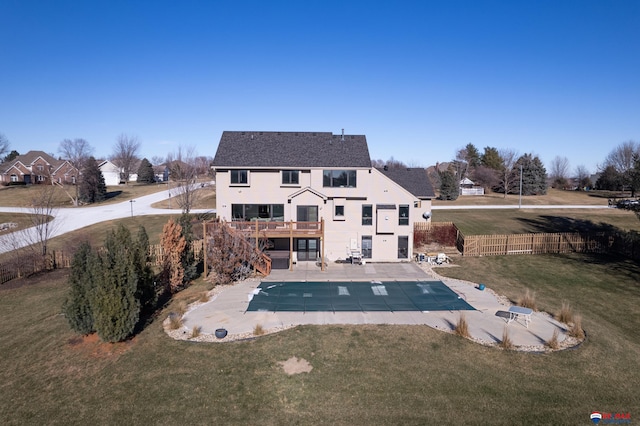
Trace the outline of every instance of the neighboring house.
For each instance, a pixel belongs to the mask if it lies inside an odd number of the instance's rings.
[[[53,182],[63,184],[75,184],[78,175],[78,171],[71,163],[66,160],[59,160],[42,151],[30,151],[25,154],[17,156],[13,160],[0,164],[0,182],[4,184],[17,183],[19,182],[27,184],[50,184]]]
[[[473,181],[468,178],[463,178],[459,183],[459,196],[468,195],[484,195],[484,188],[480,186],[476,186]]]
[[[424,169],[415,168],[387,170],[372,167],[365,135],[336,135],[326,132],[250,132],[224,131],[212,165],[215,171],[217,214],[220,219],[238,227],[246,220],[269,230],[269,245],[273,250],[292,253],[291,261],[315,261],[322,256],[329,261],[348,258],[355,253],[373,261],[407,261],[413,256],[413,222],[429,220],[434,192]],[[278,228],[286,228],[278,235]]]
[[[120,184],[121,180],[121,173],[120,168],[110,161],[108,160],[98,160],[98,166],[104,178],[106,186],[115,186]]]
[[[125,183],[123,176],[122,169],[109,160],[97,160],[99,169],[100,169],[105,180],[105,184],[108,186],[116,186],[122,183]],[[134,172],[130,174],[129,178],[129,182],[135,182],[137,179],[137,169],[139,166],[139,161],[133,168]]]
[[[168,164],[165,163],[160,165],[154,166],[152,166],[153,168],[156,182],[166,182],[169,180],[170,170]]]

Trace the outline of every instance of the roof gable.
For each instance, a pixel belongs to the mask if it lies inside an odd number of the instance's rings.
[[[327,196],[312,188],[308,186],[306,187],[301,189],[288,196],[288,200],[291,200],[296,197],[303,194],[308,192],[324,200],[325,201],[328,199]]]
[[[236,168],[241,167],[252,168],[256,167],[293,168],[335,167],[364,168],[371,168],[371,162],[365,135],[334,135],[329,132],[255,132],[225,131],[222,135],[213,163],[213,167],[220,168],[229,167]]]

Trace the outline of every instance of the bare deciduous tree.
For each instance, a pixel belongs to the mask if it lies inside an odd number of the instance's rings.
[[[213,162],[213,158],[209,156],[198,156],[194,158],[194,163],[196,170],[197,176],[203,178],[207,176],[211,173],[211,163]]]
[[[51,267],[48,247],[49,240],[53,237],[60,223],[54,220],[57,210],[55,193],[56,187],[49,185],[38,185],[33,196],[27,203],[29,214],[30,223],[28,227],[3,235],[0,241],[0,252],[9,253],[8,257],[10,266],[21,273],[26,275]]]
[[[198,199],[201,193],[199,192],[200,186],[197,182],[197,169],[195,163],[195,149],[191,147],[185,149],[180,146],[175,153],[170,153],[167,157],[167,161],[170,171],[170,179],[172,187],[170,196],[175,199],[181,209],[183,214],[188,214]]]
[[[162,164],[165,163],[165,157],[156,155],[151,158],[151,162],[153,166],[157,166]]]
[[[610,165],[615,167],[618,172],[623,174],[632,169],[634,165],[634,155],[640,154],[640,144],[632,140],[630,140],[620,144],[607,155],[604,165],[605,167]]]
[[[633,170],[636,156],[640,156],[640,144],[632,140],[630,140],[620,144],[609,153],[605,160],[603,170],[608,166],[613,166],[620,176],[622,181],[623,189],[631,188],[632,196],[635,196],[635,185],[633,185]]]
[[[398,169],[407,168],[407,165],[401,161],[396,159],[392,156],[386,161],[380,159],[372,160],[372,167],[377,168],[382,168],[386,167],[388,169]]]
[[[565,186],[568,180],[569,170],[569,160],[565,157],[556,156],[551,162],[550,173],[550,177],[555,187],[561,187]]]
[[[499,179],[497,171],[491,168],[487,167],[483,165],[479,165],[474,169],[473,179],[475,184],[483,187],[487,191],[495,187],[498,183]]]
[[[592,186],[592,182],[590,180],[590,174],[586,166],[582,165],[578,165],[575,170],[575,177],[577,184],[579,190],[588,186]]]
[[[243,236],[229,228],[225,223],[216,223],[208,227],[206,236],[204,237],[208,240],[207,247],[207,262],[211,267],[211,275],[208,277],[221,284],[225,284],[230,282],[247,278],[251,273],[251,266],[264,261],[262,251],[266,246],[266,241],[263,239],[259,239],[257,248],[255,244],[255,239],[250,242],[246,240]]]
[[[10,144],[9,140],[7,138],[4,134],[0,133],[0,160],[9,152]]]
[[[71,199],[75,207],[78,206],[79,192],[79,188],[78,183],[81,178],[80,173],[84,166],[84,162],[93,154],[93,148],[85,139],[77,138],[75,139],[66,139],[61,142],[58,150],[60,154],[74,166],[78,171],[78,175],[75,184],[75,197],[70,194],[63,185],[60,185]]]
[[[141,145],[137,137],[128,135],[123,133],[118,136],[114,148],[113,153],[110,159],[120,170],[120,179],[125,181],[127,185],[131,176],[139,160],[139,156],[138,155]]]
[[[504,187],[504,199],[512,185],[515,178],[513,171],[514,166],[518,158],[518,154],[514,150],[510,149],[501,149],[499,152],[502,163],[501,178],[501,183]]]
[[[33,244],[42,256],[46,256],[48,252],[48,243],[55,231],[58,224],[54,219],[58,210],[56,203],[55,191],[55,187],[50,185],[40,185],[31,201],[30,209],[31,213],[30,218],[34,231],[32,234],[34,238]]]

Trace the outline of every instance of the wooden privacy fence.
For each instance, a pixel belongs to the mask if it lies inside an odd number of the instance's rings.
[[[27,255],[16,257],[16,260],[2,264],[0,264],[0,285],[14,279],[29,276],[47,270],[71,267],[72,255],[62,250],[48,252],[44,260],[39,256]],[[161,266],[164,261],[164,252],[161,244],[150,245],[149,252],[151,260],[150,264],[154,266]],[[204,240],[196,240],[192,242],[195,257],[197,258],[202,254]]]
[[[413,230],[414,236],[414,245],[418,246],[422,244],[428,244],[434,242],[449,246],[454,246],[457,242],[459,231],[453,222],[415,222]]]
[[[613,244],[613,238],[603,233],[593,234],[567,233],[545,233],[498,235],[479,235],[465,236],[460,232],[457,246],[463,256],[481,256],[527,254],[566,253],[570,252],[591,253],[607,253]]]

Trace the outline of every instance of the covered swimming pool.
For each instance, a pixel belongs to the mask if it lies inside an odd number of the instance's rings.
[[[464,296],[457,293],[440,281],[350,281],[348,282],[262,282],[252,295],[247,311],[286,312],[345,312],[360,311],[364,312],[379,311],[433,311],[476,310],[464,300]]]

